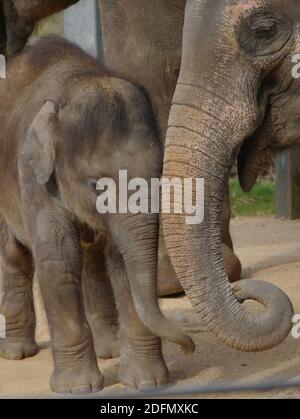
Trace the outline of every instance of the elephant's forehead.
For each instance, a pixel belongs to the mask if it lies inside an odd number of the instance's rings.
[[[296,20],[300,21],[300,0],[274,0],[274,3],[276,3],[276,5],[280,10],[283,13],[289,14],[295,20]]]
[[[300,18],[300,0],[234,0],[230,0],[226,2],[226,13],[228,13],[234,21],[238,21],[243,14],[259,8],[263,8],[288,14],[291,14],[292,17],[296,19]]]
[[[234,0],[234,1],[227,4],[225,11],[225,13],[229,16],[233,23],[235,23],[239,21],[242,15],[258,7],[262,7],[262,3],[266,3],[266,1],[258,0],[243,0],[245,1],[238,0]]]

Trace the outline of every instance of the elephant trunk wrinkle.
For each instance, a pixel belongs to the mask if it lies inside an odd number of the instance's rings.
[[[236,349],[247,352],[267,350],[282,342],[289,333],[292,325],[293,307],[288,297],[279,289],[272,285],[257,281],[243,281],[238,283],[237,296],[231,288],[225,270],[221,246],[221,219],[223,199],[233,160],[234,153],[238,139],[246,129],[242,125],[243,119],[241,115],[235,116],[241,126],[235,129],[230,120],[223,126],[224,114],[215,119],[212,105],[207,112],[201,113],[201,105],[197,107],[199,113],[198,118],[199,123],[196,130],[191,128],[195,119],[193,107],[185,107],[184,112],[179,112],[177,93],[174,99],[176,105],[172,108],[167,136],[164,170],[163,177],[200,178],[205,179],[204,206],[205,219],[203,223],[198,225],[187,225],[185,221],[186,214],[163,214],[163,225],[166,243],[173,265],[183,287],[196,310],[200,315],[203,324],[223,342]],[[261,314],[251,314],[239,302],[244,299],[253,299],[263,304],[267,309]],[[209,130],[210,124],[214,129]]]

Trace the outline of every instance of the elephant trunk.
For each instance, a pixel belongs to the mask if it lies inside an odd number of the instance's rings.
[[[233,348],[244,351],[260,351],[269,349],[283,341],[290,331],[293,309],[289,299],[279,288],[259,282],[243,281],[236,285],[237,296],[231,288],[225,270],[221,244],[221,228],[220,224],[223,201],[233,160],[244,135],[249,135],[249,109],[245,112],[245,102],[234,104],[225,92],[223,100],[220,94],[214,94],[209,83],[201,88],[190,80],[186,84],[182,71],[173,102],[170,118],[165,151],[164,178],[194,179],[203,178],[205,182],[204,203],[204,223],[195,225],[187,224],[186,213],[163,214],[163,226],[167,248],[177,275],[192,304],[200,316],[201,322],[221,340]],[[255,315],[246,311],[239,301],[245,299],[253,299],[262,303],[267,308],[263,314]]]
[[[140,214],[128,216],[122,219],[121,224],[118,222],[111,223],[111,229],[115,243],[116,243],[123,257],[128,275],[131,291],[138,316],[145,326],[153,333],[158,336],[180,345],[185,353],[190,354],[194,352],[195,347],[194,343],[189,336],[178,327],[166,318],[161,311],[158,301],[157,279],[159,223],[158,216],[153,214]]]

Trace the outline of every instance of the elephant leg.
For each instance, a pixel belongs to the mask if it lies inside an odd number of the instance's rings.
[[[83,270],[82,278],[84,299],[85,311],[87,319],[93,334],[95,349],[97,356],[103,358],[113,358],[119,356],[118,325],[118,316],[113,291],[107,270],[103,244],[102,239],[96,242],[88,245],[84,245]]]
[[[164,384],[168,381],[168,371],[162,353],[161,339],[153,334],[143,325],[136,312],[125,267],[124,261],[116,249],[112,245],[107,252],[109,270],[119,313],[121,357],[119,375],[121,382],[128,387],[141,389],[158,386]]]
[[[221,231],[222,249],[225,265],[225,269],[228,276],[230,282],[235,282],[240,280],[242,268],[241,263],[234,251],[233,243],[230,232],[231,210],[230,203],[230,199],[229,184],[228,186],[225,195],[222,214],[221,223]]]
[[[85,317],[81,285],[82,263],[82,255],[79,234],[70,220],[69,215],[56,207],[51,209],[45,209],[30,218],[28,229],[32,234],[33,252],[35,261],[36,273],[40,286],[42,297],[45,307],[50,329],[54,361],[54,371],[50,383],[52,390],[59,393],[87,393],[101,391],[103,383],[103,377],[99,371],[91,332]]]
[[[33,271],[32,258],[30,253],[16,239],[4,220],[0,216],[0,315],[4,316],[6,337],[0,340],[0,356],[5,359],[20,360],[37,354],[37,346],[35,340],[35,328],[36,322],[33,301],[33,293],[32,289]]]

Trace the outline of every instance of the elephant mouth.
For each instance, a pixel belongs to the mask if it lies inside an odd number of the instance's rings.
[[[277,122],[281,119],[281,114],[285,109],[287,93],[294,91],[294,79],[287,79],[279,86],[276,69],[268,75],[262,83],[257,99],[257,105],[259,118],[259,123],[252,133],[244,139],[238,154],[238,174],[241,187],[244,192],[250,192],[254,186],[261,171],[266,168],[266,161],[271,159],[269,157],[286,149],[294,142],[299,141],[300,133],[300,123],[298,118],[282,123]]]
[[[237,163],[238,174],[240,185],[244,192],[250,192],[253,188],[261,171],[265,168],[267,159],[269,160],[274,151],[272,144],[274,140],[270,134],[271,127],[270,122],[271,105],[269,103],[270,86],[268,82],[267,85],[260,96],[258,105],[260,117],[260,122],[250,135],[246,137],[242,143],[238,154]]]
[[[287,122],[284,122],[280,128],[274,129],[272,123],[272,119],[269,114],[264,120],[260,127],[250,136],[245,139],[239,151],[237,162],[238,174],[240,185],[244,192],[250,192],[255,185],[258,177],[267,167],[271,159],[280,153],[288,149],[292,144],[296,144],[300,142],[300,119],[297,117]]]
[[[264,167],[268,158],[272,153],[272,149],[266,145],[261,145],[257,140],[255,134],[254,135],[246,138],[243,143],[239,152],[237,162],[238,176],[240,185],[244,192],[250,192],[255,185],[258,177],[260,173]]]

